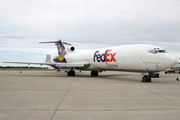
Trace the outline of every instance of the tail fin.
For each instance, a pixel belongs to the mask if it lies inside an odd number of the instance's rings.
[[[57,47],[58,52],[58,56],[53,59],[55,62],[66,62],[65,58],[63,57],[67,54],[65,48],[63,44],[70,45],[71,47],[71,44],[64,42],[63,42],[60,40],[57,41],[53,41],[45,42],[39,42],[42,43],[55,43],[55,44]]]
[[[52,61],[51,60],[51,56],[50,55],[46,55],[46,58],[45,63],[51,63]]]
[[[65,48],[63,44],[70,45],[71,47],[71,44],[64,42],[61,41],[61,39],[57,41],[41,42],[39,43],[55,43],[56,47],[57,45],[58,54],[63,56],[67,54],[66,53]]]
[[[57,46],[58,54],[59,55],[65,56],[66,54],[65,48],[61,40],[57,40],[59,41],[54,44]]]

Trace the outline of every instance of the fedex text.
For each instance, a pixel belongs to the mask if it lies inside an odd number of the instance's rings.
[[[100,55],[99,51],[96,51],[94,54],[94,62],[97,62],[95,61],[100,62],[114,62],[112,61],[116,62],[116,61],[115,57],[116,53],[111,53],[111,48],[110,50],[106,50],[105,53],[101,54]]]

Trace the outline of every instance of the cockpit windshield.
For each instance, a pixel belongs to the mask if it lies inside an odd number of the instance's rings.
[[[166,53],[166,51],[164,50],[158,50],[159,53]]]
[[[161,50],[158,48],[154,48],[154,50],[149,50],[149,53],[155,54],[160,53],[166,53],[166,51],[165,50]]]

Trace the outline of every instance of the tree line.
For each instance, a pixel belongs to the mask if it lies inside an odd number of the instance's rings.
[[[47,69],[49,67],[38,67],[26,66],[0,66],[0,68],[25,68],[38,69]]]

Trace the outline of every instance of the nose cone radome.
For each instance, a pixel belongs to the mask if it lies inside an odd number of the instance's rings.
[[[167,55],[165,58],[165,65],[167,69],[177,64],[178,63],[178,59],[175,57],[171,55]]]

